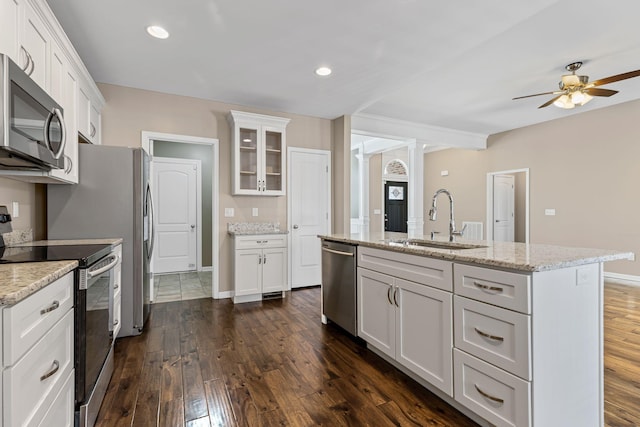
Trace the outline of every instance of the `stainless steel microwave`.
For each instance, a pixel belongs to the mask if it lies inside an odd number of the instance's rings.
[[[58,104],[16,64],[6,54],[0,54],[0,169],[29,170],[42,170],[59,169],[64,167],[65,127],[62,107]]]

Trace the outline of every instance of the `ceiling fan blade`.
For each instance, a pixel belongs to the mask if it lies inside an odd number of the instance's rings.
[[[622,80],[640,76],[640,70],[632,71],[612,76],[597,80],[590,83],[589,86],[593,87],[608,84]]]
[[[551,99],[545,103],[538,107],[538,109],[546,107],[550,105],[562,96],[563,95],[559,95]]]
[[[615,90],[604,89],[600,88],[586,88],[588,89],[584,89],[584,92],[592,96],[609,97],[619,92]]]
[[[553,94],[562,93],[557,91],[551,91],[553,92],[548,92],[535,94],[517,97],[513,98],[512,100],[527,98],[544,95],[549,95]]]

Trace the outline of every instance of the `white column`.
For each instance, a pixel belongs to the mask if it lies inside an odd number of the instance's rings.
[[[424,155],[423,144],[413,140],[408,146],[408,222],[408,237],[421,237],[424,233],[424,203],[423,199],[424,193]]]
[[[369,213],[369,163],[370,156],[364,153],[364,145],[360,145],[358,149],[358,153],[356,156],[359,162],[359,166],[360,196],[359,212],[360,222],[360,232],[369,233],[370,220]]]

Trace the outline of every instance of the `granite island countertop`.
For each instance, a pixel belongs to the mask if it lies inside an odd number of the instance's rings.
[[[78,264],[77,260],[67,261],[37,262],[6,264],[0,264],[0,305],[12,305],[21,301],[76,268]]]
[[[489,241],[478,241],[462,239],[456,239],[455,243],[484,246],[470,249],[451,249],[433,248],[407,245],[397,242],[408,238],[406,233],[356,233],[354,234],[341,234],[323,235],[317,236],[322,239],[393,251],[491,267],[503,269],[530,272],[551,270],[587,264],[618,260],[634,260],[634,253],[603,249],[566,247],[552,245]],[[429,236],[415,236],[413,239],[432,241]],[[448,242],[448,238],[438,236],[433,242]]]

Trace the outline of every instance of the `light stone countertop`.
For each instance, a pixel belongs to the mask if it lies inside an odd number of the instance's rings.
[[[509,242],[485,241],[476,241],[460,239],[456,239],[455,243],[480,245],[486,247],[459,250],[421,247],[417,246],[406,246],[393,240],[407,239],[407,234],[401,233],[357,233],[348,235],[344,234],[320,235],[322,239],[423,256],[504,269],[530,272],[551,270],[587,264],[618,260],[633,260],[635,256],[632,252],[587,248],[577,248],[538,244],[529,244]],[[447,238],[438,236],[433,242],[448,242]],[[429,236],[417,236],[412,238],[431,241]]]
[[[78,266],[78,261],[60,261],[5,264],[0,264],[0,305],[12,305],[21,301],[56,280],[73,270]]]
[[[102,239],[86,239],[64,240],[46,240],[32,241],[19,244],[11,245],[14,247],[37,246],[50,246],[73,245],[80,245],[103,244],[109,244],[114,246],[123,242],[123,238],[104,238]]]
[[[274,234],[272,235],[281,234],[288,234],[288,230],[271,230],[269,231],[263,231],[259,232],[255,231],[228,231],[228,234],[232,236],[237,236],[258,235],[269,235]]]

